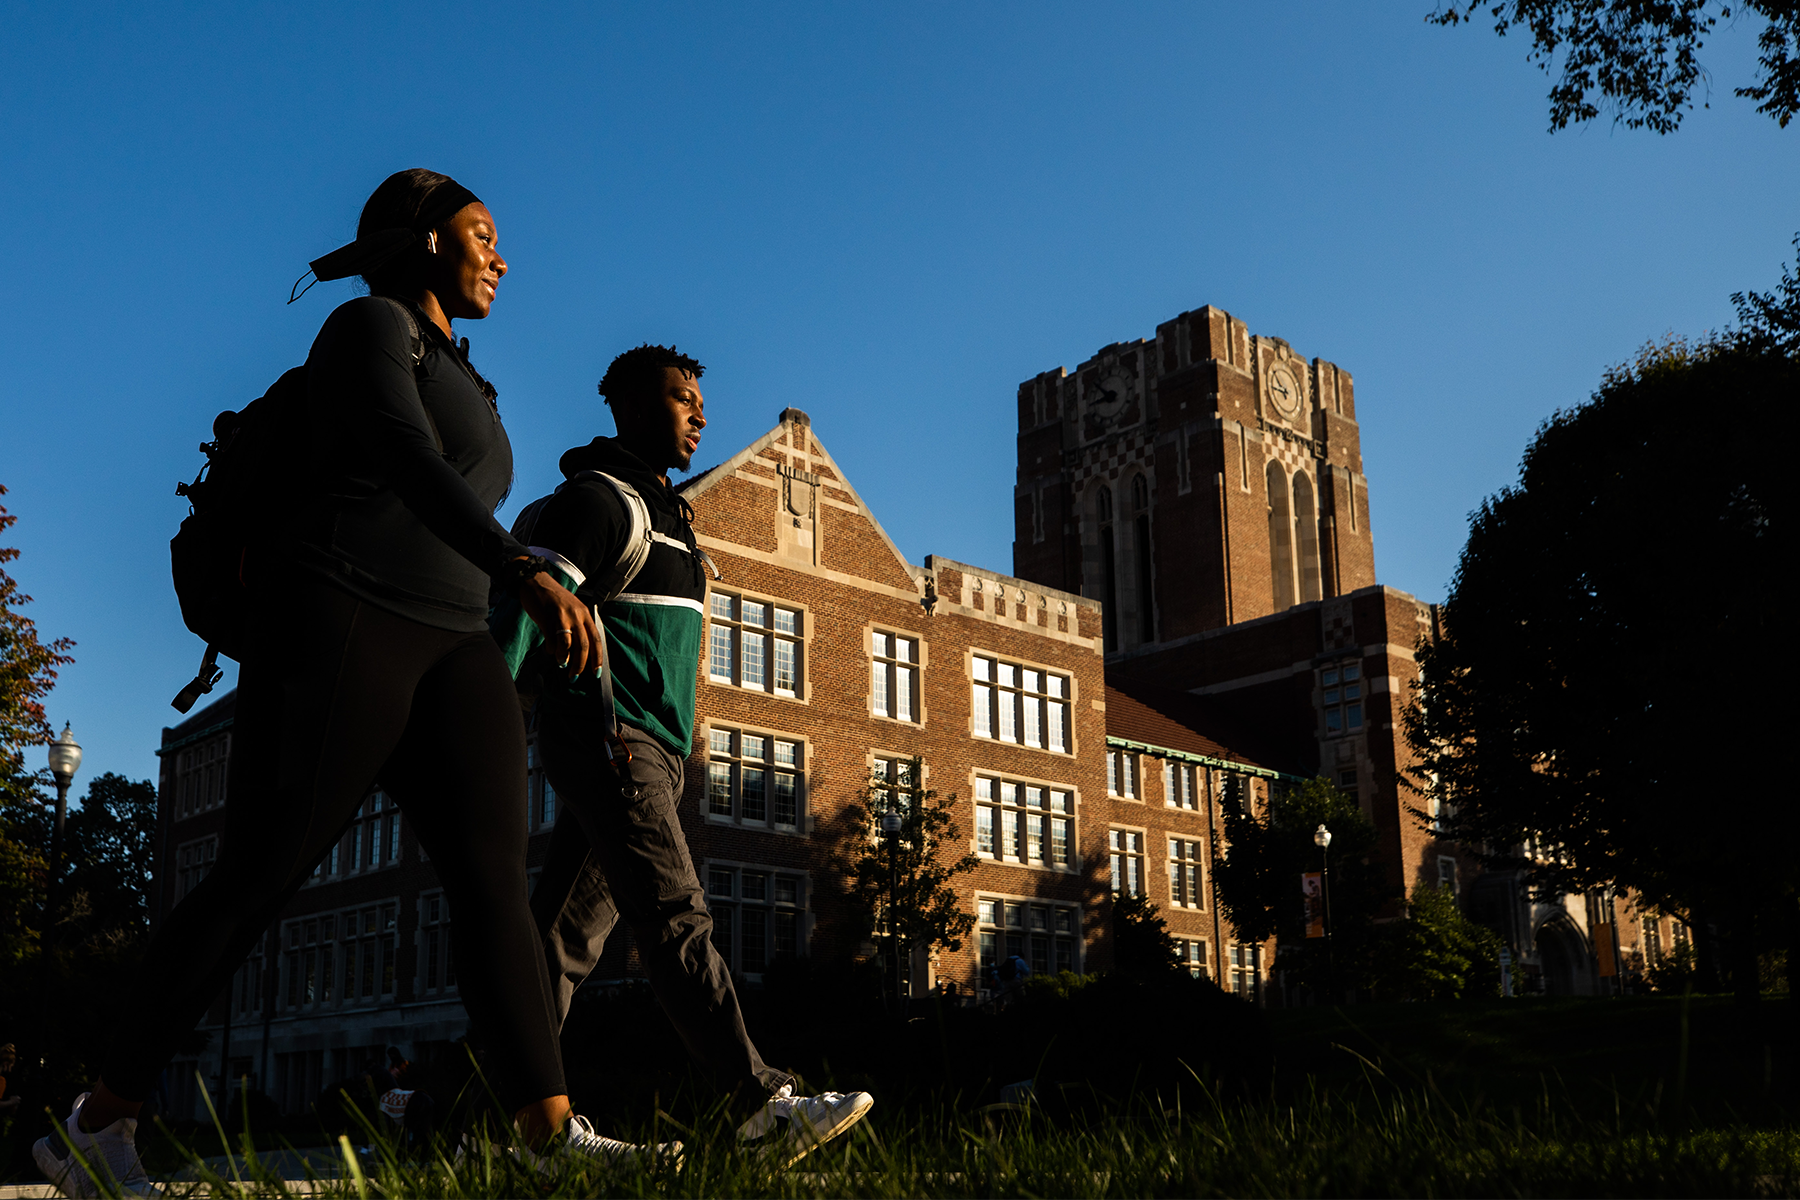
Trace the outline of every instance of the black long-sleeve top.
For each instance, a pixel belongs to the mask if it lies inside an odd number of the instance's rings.
[[[511,559],[528,553],[492,516],[511,484],[514,458],[500,416],[456,345],[416,311],[424,357],[414,366],[412,332],[394,303],[375,296],[345,302],[329,316],[310,351],[306,421],[313,478],[324,491],[304,499],[294,531],[300,543],[299,563],[375,606],[438,628],[474,632],[485,628],[491,577]]]

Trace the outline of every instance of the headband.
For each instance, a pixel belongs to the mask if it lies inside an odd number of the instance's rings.
[[[463,208],[480,201],[472,192],[453,180],[446,180],[429,191],[419,213],[410,225],[375,230],[309,263],[309,273],[315,277],[312,283],[368,274],[392,259]],[[290,293],[290,304],[302,296],[313,284],[301,290],[298,279]]]

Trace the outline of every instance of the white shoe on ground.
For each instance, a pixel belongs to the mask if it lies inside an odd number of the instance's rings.
[[[598,1134],[586,1118],[578,1115],[570,1118],[562,1137],[555,1139],[545,1151],[535,1152],[520,1148],[521,1160],[535,1166],[542,1174],[556,1170],[557,1159],[571,1156],[611,1168],[655,1168],[668,1163],[679,1172],[684,1161],[683,1144],[677,1141],[648,1145],[633,1144]]]
[[[778,1167],[788,1166],[855,1125],[873,1107],[873,1098],[866,1092],[839,1093],[827,1092],[813,1096],[795,1097],[790,1084],[784,1086],[760,1109],[738,1129],[739,1141],[754,1142],[767,1138]]]
[[[150,1183],[135,1146],[136,1118],[122,1118],[91,1134],[80,1129],[79,1114],[89,1093],[78,1096],[66,1121],[67,1140],[55,1133],[38,1140],[33,1147],[33,1160],[52,1185],[72,1200],[89,1200],[105,1195],[119,1194],[129,1197],[160,1197],[163,1193]]]

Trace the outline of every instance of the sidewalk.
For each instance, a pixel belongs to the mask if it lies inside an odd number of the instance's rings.
[[[308,1195],[340,1178],[344,1160],[335,1150],[320,1147],[298,1151],[273,1151],[258,1155],[258,1163],[265,1173],[273,1171],[284,1179],[287,1192],[292,1195]],[[0,1185],[0,1200],[55,1200],[62,1194],[46,1182]],[[215,1156],[202,1160],[208,1170],[229,1179],[234,1167],[241,1173],[243,1169],[243,1159]],[[167,1182],[173,1184],[191,1183],[195,1177],[194,1169],[190,1167],[174,1174]],[[170,1190],[185,1194],[186,1190],[178,1186]],[[202,1189],[196,1188],[192,1194],[204,1194]]]

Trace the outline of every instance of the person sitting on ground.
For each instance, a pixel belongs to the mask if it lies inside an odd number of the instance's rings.
[[[728,966],[712,944],[713,923],[678,816],[695,717],[695,687],[708,587],[687,504],[668,482],[669,469],[688,470],[705,425],[700,363],[670,347],[644,345],[615,357],[599,386],[617,424],[617,438],[599,437],[562,455],[563,486],[522,512],[514,534],[555,564],[565,585],[600,613],[606,664],[597,682],[571,684],[552,674],[536,706],[538,745],[547,774],[562,804],[531,904],[546,956],[558,1021],[566,1018],[574,992],[597,965],[607,938],[621,917],[631,927],[662,1006],[692,1055],[731,1085],[729,1104],[743,1142],[766,1142],[788,1164],[857,1123],[874,1103],[866,1092],[796,1096],[794,1078],[764,1062],[746,1030]],[[513,607],[495,612],[495,632],[514,667],[532,680],[535,633]],[[619,570],[632,538],[634,505],[649,525],[649,549],[628,581]]]

